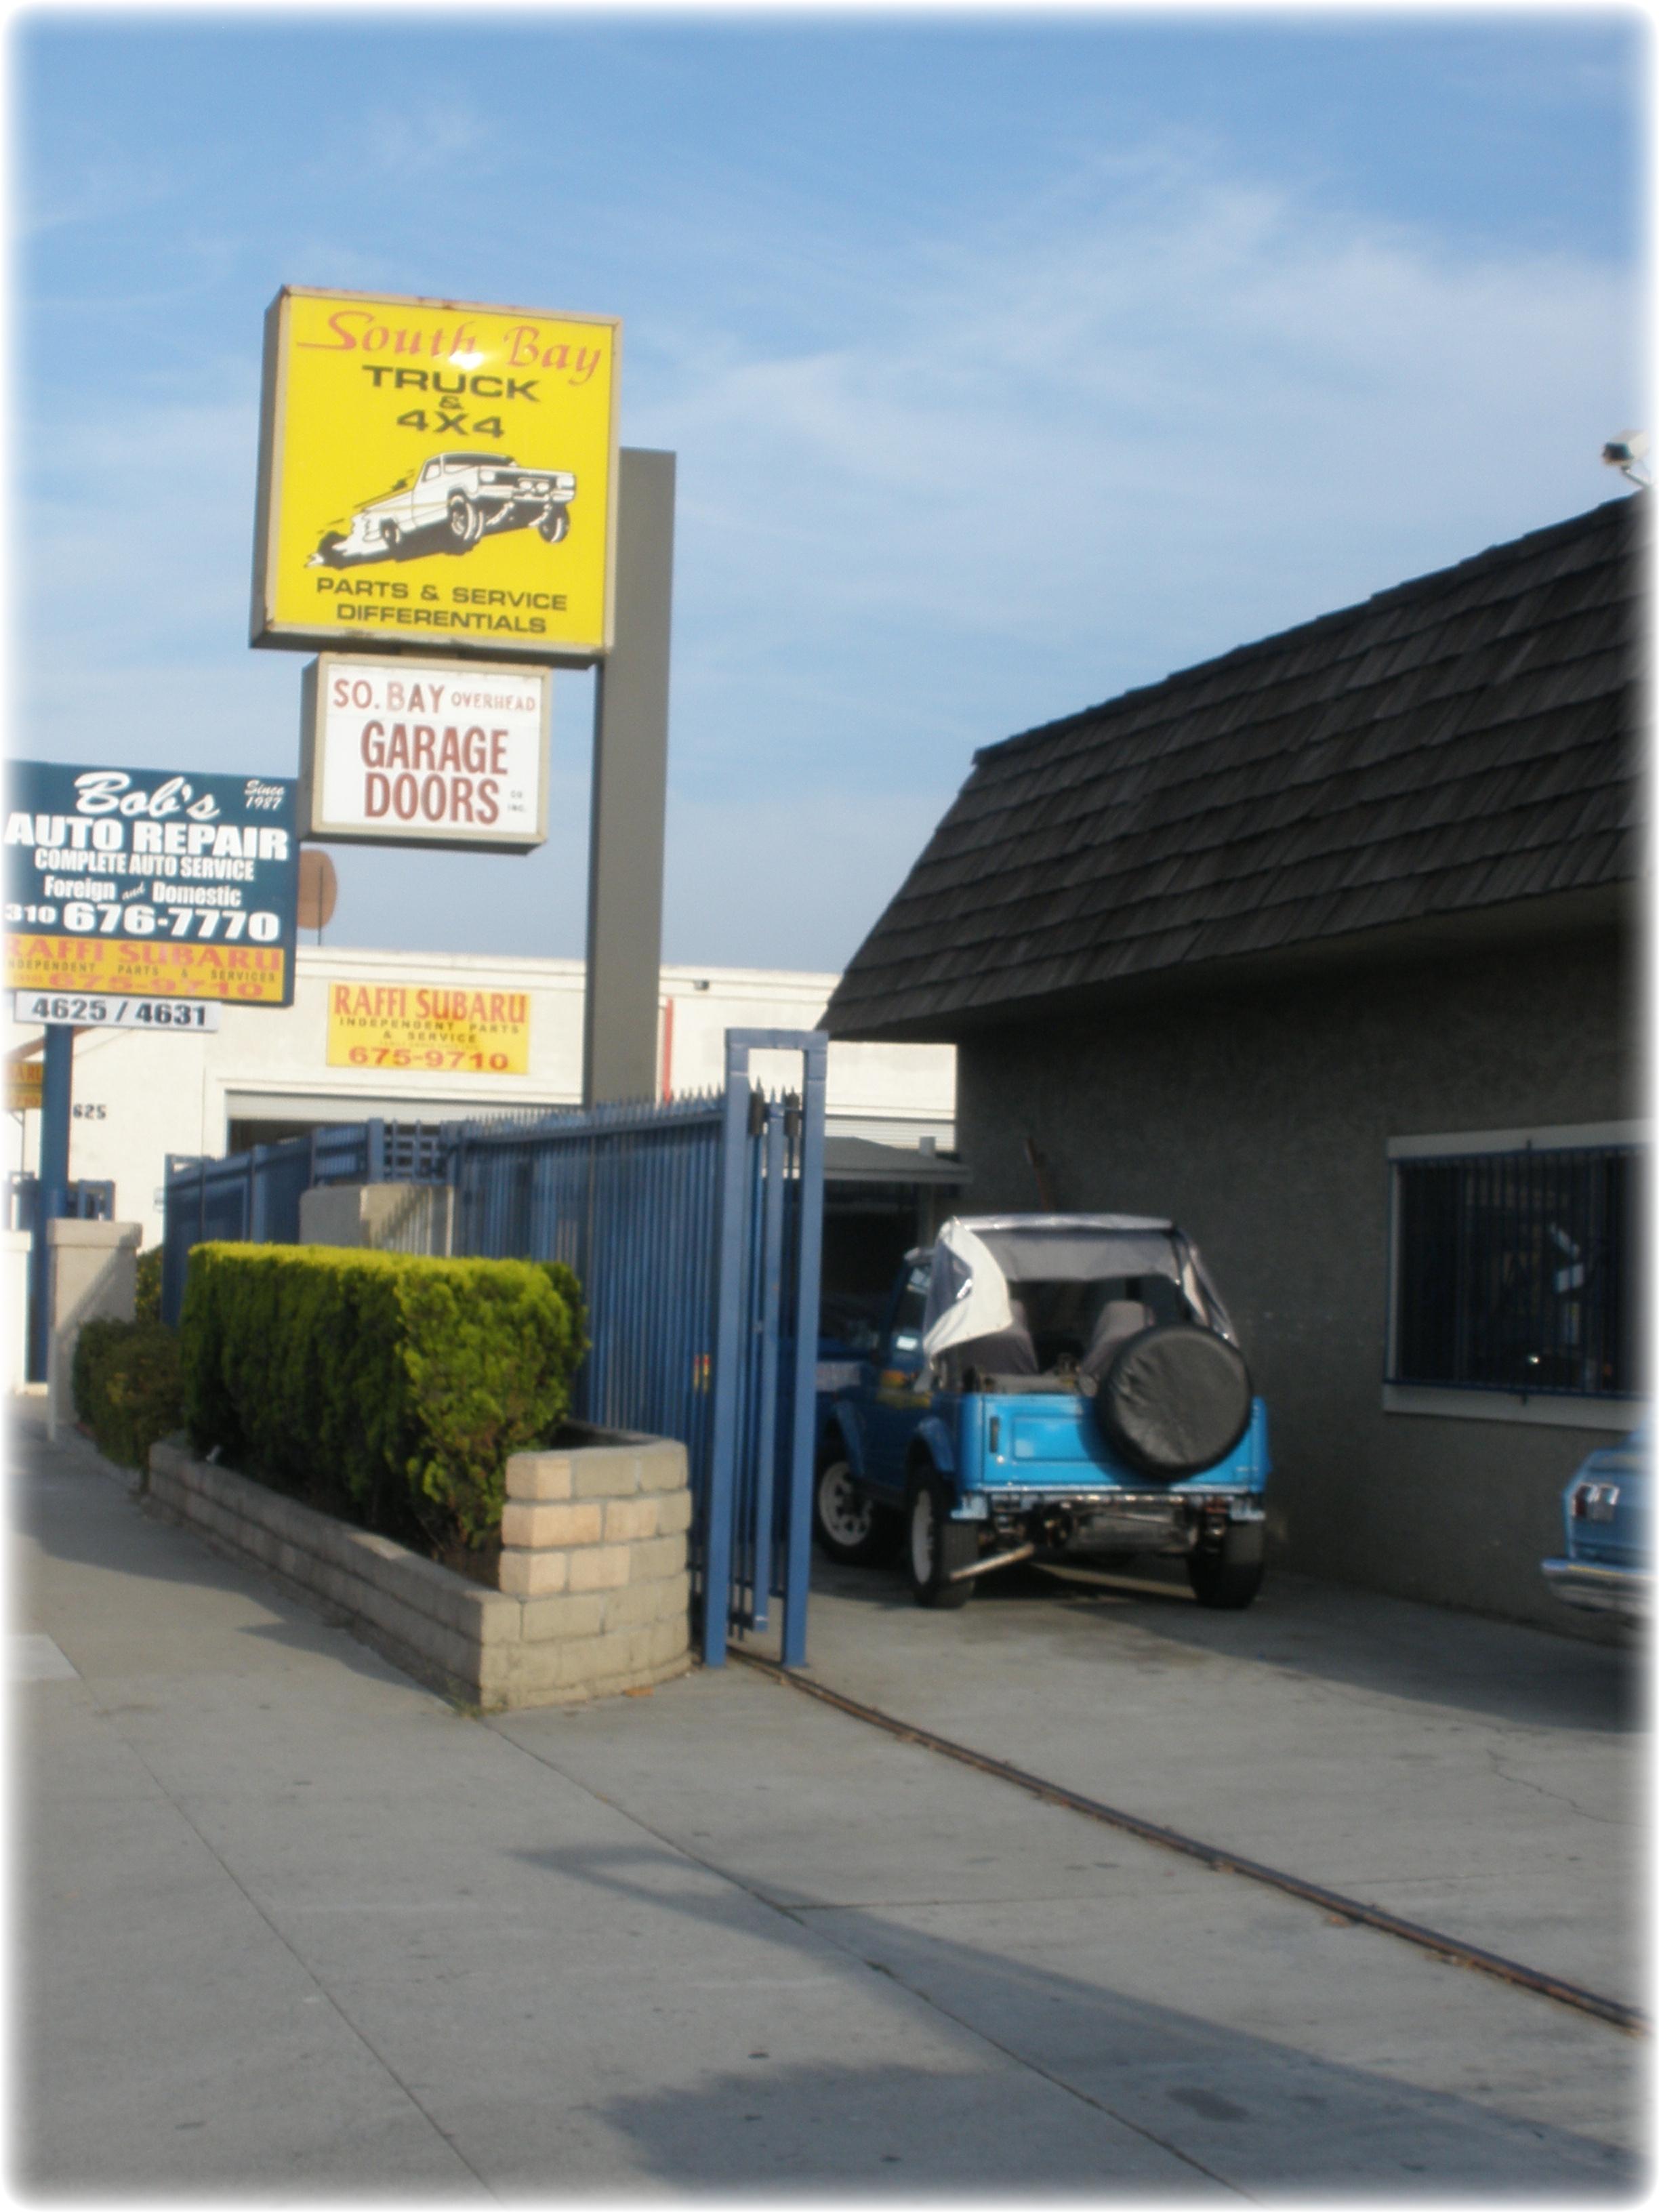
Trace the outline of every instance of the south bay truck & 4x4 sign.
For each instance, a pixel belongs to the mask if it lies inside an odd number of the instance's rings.
[[[21,992],[220,1001],[276,1007],[293,1003],[299,844],[294,781],[278,779],[13,762],[9,770],[4,820],[5,985]]]
[[[252,642],[285,647],[377,646],[586,665],[611,647],[620,325],[617,319],[412,298],[284,287],[267,314]]]

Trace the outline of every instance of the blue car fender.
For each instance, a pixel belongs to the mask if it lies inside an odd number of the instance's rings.
[[[824,1444],[830,1449],[839,1448],[844,1452],[849,1467],[855,1478],[863,1476],[864,1457],[861,1426],[856,1408],[847,1401],[836,1401],[829,1407]]]
[[[925,1446],[936,1471],[954,1482],[957,1467],[955,1438],[948,1425],[937,1415],[929,1415],[920,1423],[915,1432],[915,1441]]]

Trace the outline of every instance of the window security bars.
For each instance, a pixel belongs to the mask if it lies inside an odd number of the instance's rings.
[[[1638,1296],[1638,1247],[1645,1161],[1641,1147],[1614,1146],[1409,1158],[1394,1163],[1395,1244],[1390,1382],[1563,1396],[1618,1398],[1640,1394],[1643,1333]]]

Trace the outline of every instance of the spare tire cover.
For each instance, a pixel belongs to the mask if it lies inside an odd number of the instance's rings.
[[[1107,1444],[1142,1474],[1164,1480],[1177,1480],[1212,1466],[1236,1449],[1249,1425],[1253,1388],[1244,1359],[1237,1347],[1215,1333],[1183,1322],[1147,1328],[1123,1342],[1100,1382],[1093,1403]]]

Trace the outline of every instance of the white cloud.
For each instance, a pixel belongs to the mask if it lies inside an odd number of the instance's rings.
[[[451,98],[396,108],[381,107],[371,112],[362,123],[360,149],[369,162],[387,176],[405,179],[429,174],[434,170],[450,171],[463,156],[473,178],[500,137],[500,125],[492,125],[467,105]]]
[[[187,637],[213,653],[212,639],[228,646],[246,630],[258,433],[255,397],[223,398],[224,374],[209,370],[213,392],[158,401],[128,396],[117,413],[100,414],[82,404],[72,426],[15,440],[22,495],[13,519],[13,573],[19,601],[18,659],[27,670],[86,672],[174,654]]]
[[[18,237],[29,238],[73,227],[93,225],[129,216],[137,209],[157,204],[175,195],[177,185],[169,173],[156,163],[137,164],[104,154],[87,158],[56,173],[55,185],[44,187],[37,173],[28,173],[13,206],[14,228]]]
[[[1602,438],[1641,411],[1634,287],[1620,270],[1563,256],[1481,255],[1214,177],[1186,155],[1099,172],[1060,206],[1050,201],[988,239],[950,244],[914,270],[878,270],[839,343],[810,351],[745,349],[729,331],[702,354],[688,336],[634,435],[682,451],[677,745],[703,800],[760,786],[797,795],[804,849],[794,896],[823,911],[823,958],[846,956],[833,898],[860,883],[858,935],[873,919],[967,769],[971,748],[1340,605],[1619,493],[1597,457]],[[871,867],[852,866],[812,832],[838,793],[880,793],[861,817]],[[895,791],[916,796],[924,818],[907,849],[878,864]]]
[[[851,952],[965,774],[971,747],[1333,607],[1620,491],[1596,459],[1601,440],[1641,415],[1635,287],[1621,270],[1567,256],[1477,252],[1224,175],[1190,142],[1091,159],[983,234],[860,243],[752,224],[753,264],[823,285],[816,341],[762,343],[726,246],[696,316],[647,301],[638,317],[651,341],[631,350],[625,435],[681,454],[669,912],[673,957],[835,966]],[[159,744],[169,714],[220,714],[228,740],[291,744],[292,715],[271,676],[240,661],[251,535],[256,370],[251,357],[216,364],[200,389],[31,428],[16,447],[27,483],[15,568],[27,607],[20,655],[55,747],[108,753],[103,702],[114,689]],[[388,160],[427,123],[380,121],[377,145]],[[477,919],[508,942],[509,917]]]
[[[654,397],[653,434],[673,436],[688,459],[689,526],[708,539],[728,593],[750,592],[793,630],[811,627],[810,610],[1029,635],[1059,640],[1098,624],[1105,658],[1118,661],[1149,617],[1160,634],[1200,587],[1215,647],[1249,636],[1258,621],[1322,611],[1279,591],[1287,560],[1299,574],[1316,546],[1328,590],[1366,589],[1392,580],[1396,541],[1416,528],[1431,560],[1497,527],[1550,519],[1604,492],[1594,466],[1603,415],[1625,416],[1633,383],[1628,289],[1616,273],[1563,258],[1472,261],[1314,214],[1273,194],[1188,179],[1121,210],[1098,204],[1062,229],[1009,234],[869,304],[861,330],[833,351],[741,358]]]

